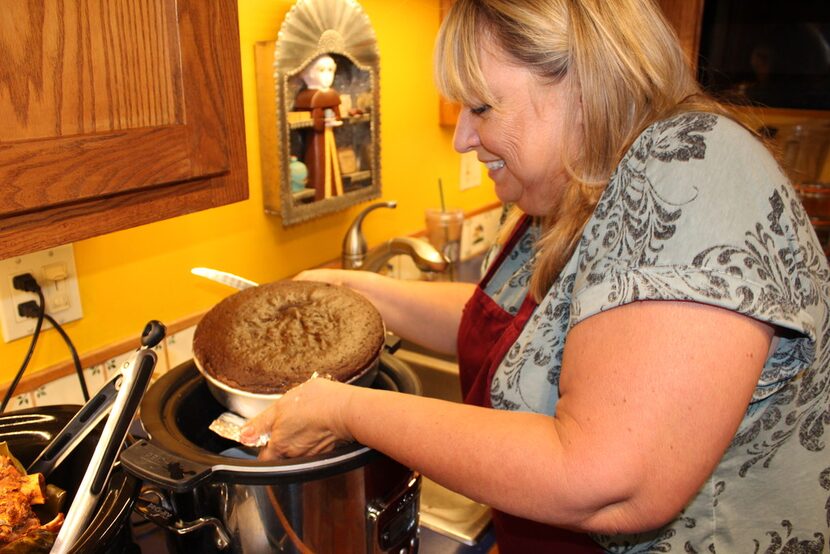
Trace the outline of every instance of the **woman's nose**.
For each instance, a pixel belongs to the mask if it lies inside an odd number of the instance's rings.
[[[469,110],[462,108],[459,114],[454,132],[453,145],[455,150],[462,153],[472,150],[480,144],[478,134],[472,119],[472,115]]]

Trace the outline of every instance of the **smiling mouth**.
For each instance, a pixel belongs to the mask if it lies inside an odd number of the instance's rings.
[[[493,161],[485,162],[485,166],[490,170],[497,170],[502,168],[505,166],[505,162],[502,160],[497,160]]]

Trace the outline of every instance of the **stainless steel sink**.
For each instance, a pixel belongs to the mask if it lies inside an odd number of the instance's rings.
[[[420,518],[422,525],[436,532],[468,545],[474,545],[486,530],[491,518],[488,507],[450,490],[424,477],[422,482]],[[395,354],[396,358],[406,362],[420,378],[425,396],[461,403],[461,396],[457,364],[454,359],[434,353],[411,344],[404,342]]]
[[[433,353],[404,341],[399,349],[395,354],[395,357],[406,362],[418,376],[421,381],[424,396],[457,402],[462,402],[459,379],[459,369],[456,361],[449,357]]]

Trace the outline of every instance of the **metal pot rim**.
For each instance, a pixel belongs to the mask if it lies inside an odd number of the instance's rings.
[[[204,368],[197,357],[194,354],[193,361],[197,369],[208,382],[213,386],[225,392],[244,398],[256,401],[273,401],[279,399],[285,393],[257,393],[248,391],[231,386],[210,375]],[[377,353],[367,365],[354,375],[344,382],[350,384],[361,384],[363,380],[367,379],[367,375],[377,368],[382,350],[383,350],[383,344]]]
[[[150,436],[150,444],[191,464],[209,467],[213,476],[240,482],[251,483],[266,477],[304,480],[322,472],[339,472],[364,463],[371,457],[379,454],[368,447],[355,443],[341,446],[330,452],[314,456],[276,461],[266,461],[231,457],[209,451],[198,445],[185,435],[179,425],[177,416],[182,402],[206,382],[191,360],[165,373],[150,387],[142,402],[141,409],[141,421]]]
[[[271,403],[280,398],[285,393],[256,393],[230,386],[211,375],[206,371],[194,354],[193,361],[198,371],[205,379],[211,393],[218,402],[229,410],[245,417],[250,418],[256,415],[268,407]],[[373,359],[363,368],[345,382],[349,384],[360,386],[369,386],[375,380],[379,368],[380,356],[384,349],[382,344]]]
[[[204,387],[206,382],[191,359],[164,374],[149,388],[141,404],[141,421],[150,437],[150,441],[165,451],[190,461],[216,468],[219,473],[247,482],[268,474],[273,478],[306,478],[305,474],[331,470],[365,462],[372,456],[381,455],[375,451],[357,443],[350,443],[328,453],[305,458],[297,458],[273,462],[234,458],[212,452],[193,442],[181,429],[180,408],[190,394],[210,394],[206,391],[198,392],[199,387]],[[385,383],[384,388],[417,395],[422,394],[421,383],[406,363],[383,351],[376,381]]]

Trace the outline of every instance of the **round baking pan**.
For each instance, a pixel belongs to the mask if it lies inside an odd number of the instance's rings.
[[[274,401],[282,396],[282,393],[255,393],[233,387],[210,375],[199,362],[198,358],[194,356],[194,364],[205,380],[212,395],[218,402],[229,410],[246,418],[251,418],[263,411]],[[384,350],[382,345],[381,348],[369,364],[368,364],[345,382],[349,384],[360,386],[371,386],[377,376],[381,352]]]

